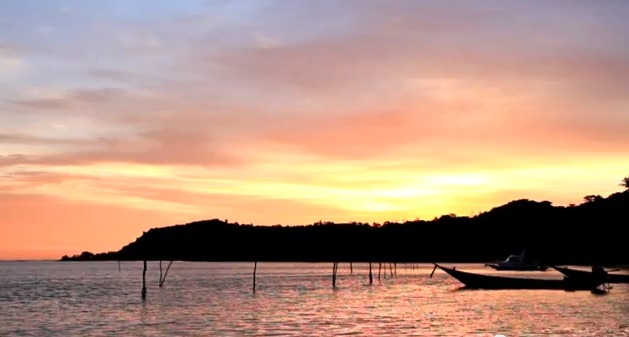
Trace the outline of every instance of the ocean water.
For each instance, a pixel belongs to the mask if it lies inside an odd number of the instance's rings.
[[[459,290],[460,284],[439,270],[430,279],[431,265],[421,265],[413,269],[401,264],[397,264],[397,275],[392,277],[387,269],[385,278],[377,279],[378,265],[374,264],[374,284],[369,287],[367,264],[354,264],[352,274],[347,263],[339,264],[336,290],[331,285],[332,263],[257,263],[257,292],[252,291],[253,263],[174,263],[162,288],[158,288],[159,262],[149,262],[147,274],[147,297],[144,302],[140,296],[142,284],[142,262],[122,262],[119,270],[116,262],[0,262],[0,336],[313,336],[493,336],[500,334],[507,336],[629,336],[629,285],[616,285],[608,295],[596,295],[586,292],[499,290]],[[458,264],[458,269],[489,273],[498,273],[482,266]],[[561,277],[555,271],[532,273],[544,277]]]

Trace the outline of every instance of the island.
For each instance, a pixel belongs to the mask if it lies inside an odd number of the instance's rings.
[[[252,224],[230,223],[226,220],[212,219],[148,230],[135,240],[117,251],[98,253],[85,252],[72,256],[63,256],[62,261],[119,261],[140,260],[207,261],[346,262],[483,262],[502,258],[525,249],[530,257],[543,264],[620,265],[629,263],[629,250],[625,233],[629,226],[629,189],[604,197],[597,195],[586,196],[582,204],[556,207],[549,201],[515,200],[474,216],[445,215],[429,220],[375,223],[342,223],[322,222],[306,225],[294,225],[257,226]]]

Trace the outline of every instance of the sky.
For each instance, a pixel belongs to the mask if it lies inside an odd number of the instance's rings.
[[[53,259],[86,251],[100,252],[117,250],[151,228],[215,218],[261,225],[299,225],[322,221],[384,222],[429,219],[445,214],[471,216],[516,199],[549,200],[555,205],[581,204],[585,195],[621,192],[620,181],[629,171],[629,1],[485,1],[381,1],[371,0],[237,1],[184,1],[128,0],[93,1],[0,1],[0,259]]]

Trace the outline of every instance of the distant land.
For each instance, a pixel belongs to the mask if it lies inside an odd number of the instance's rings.
[[[530,257],[543,264],[621,265],[629,263],[629,244],[626,233],[629,228],[629,190],[604,197],[597,195],[586,196],[580,205],[554,206],[548,201],[516,200],[471,217],[448,214],[429,221],[386,222],[382,224],[324,222],[299,226],[261,226],[233,223],[216,219],[199,221],[186,224],[152,229],[118,251],[95,254],[87,252],[70,257],[64,256],[61,261],[147,260],[206,261],[251,261],[304,262],[330,261],[347,262],[486,262],[504,258],[508,255],[526,250]]]

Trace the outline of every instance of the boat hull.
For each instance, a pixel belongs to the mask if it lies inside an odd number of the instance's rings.
[[[564,275],[570,278],[589,279],[594,279],[595,277],[591,271],[578,270],[565,267],[552,266],[552,268],[558,271]],[[629,283],[629,275],[615,274],[607,274],[604,279],[605,283],[613,283],[618,284],[625,283]]]
[[[485,265],[499,271],[547,271],[548,269],[547,267],[541,266],[537,266],[515,265],[505,265],[493,263],[490,263]]]
[[[466,288],[473,289],[521,289],[544,290],[557,290],[574,291],[583,290],[592,291],[602,284],[593,280],[571,279],[566,277],[563,279],[547,279],[519,278],[478,274],[460,271],[453,268],[449,268],[438,265],[435,266],[439,268],[463,284]]]

